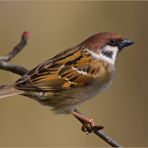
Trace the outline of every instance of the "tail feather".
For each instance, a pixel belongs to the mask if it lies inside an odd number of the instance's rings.
[[[12,84],[8,84],[10,85],[0,85],[0,99],[3,98],[7,97],[12,96],[18,95],[24,93],[20,90],[15,89],[14,85]]]

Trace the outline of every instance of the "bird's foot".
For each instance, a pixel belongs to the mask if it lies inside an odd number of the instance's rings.
[[[104,128],[103,126],[98,126],[94,121],[94,120],[87,117],[79,113],[74,111],[73,114],[77,119],[81,121],[83,125],[82,125],[81,129],[82,131],[87,133],[88,134],[94,131],[95,130],[100,130]]]
[[[94,126],[90,125],[92,124],[87,123],[85,124],[83,124],[81,128],[81,129],[84,133],[85,131],[87,135],[88,134],[94,131],[95,130],[101,130],[105,127],[101,126],[96,126],[98,125]]]

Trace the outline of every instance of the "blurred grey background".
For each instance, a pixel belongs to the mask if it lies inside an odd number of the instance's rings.
[[[97,32],[108,31],[120,33],[126,37],[135,41],[135,45],[125,49],[118,57],[116,65],[116,76],[110,89],[97,96],[80,107],[80,110],[86,115],[93,118],[98,123],[105,127],[104,131],[111,136],[122,145],[127,146],[148,146],[148,77],[148,51],[147,47],[148,39],[148,21],[147,17],[148,13],[148,2],[13,2],[9,1],[5,2],[0,1],[0,56],[11,50],[14,45],[18,42],[23,31],[29,31],[31,36],[28,44],[22,52],[10,62],[22,65],[29,69],[30,69],[45,60],[52,57],[56,54],[64,49],[77,44],[89,36]],[[93,134],[86,135],[80,131],[81,124],[70,115],[56,115],[51,112],[49,108],[42,106],[38,103],[32,100],[22,96],[15,96],[0,101],[0,146],[45,146],[54,147],[58,146],[65,147],[90,147],[109,146]],[[13,82],[20,76],[0,70],[0,84],[4,84]]]

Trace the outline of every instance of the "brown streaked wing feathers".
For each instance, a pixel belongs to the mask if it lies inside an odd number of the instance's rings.
[[[86,85],[90,83],[94,80],[94,73],[96,73],[97,72],[91,69],[97,64],[93,63],[95,60],[92,61],[91,57],[84,49],[80,49],[77,47],[75,48],[66,50],[59,54],[53,58],[44,62],[45,63],[41,64],[29,72],[24,76],[16,82],[16,87],[17,89],[26,90],[34,90],[49,91],[47,90],[54,91],[63,90],[68,89],[72,87],[78,87]],[[88,75],[87,75],[83,73],[88,73]]]

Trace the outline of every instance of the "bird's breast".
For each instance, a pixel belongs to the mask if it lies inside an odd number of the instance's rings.
[[[103,90],[107,88],[109,86],[110,86],[111,83],[114,76],[114,67],[110,66],[109,65],[106,69],[106,67],[101,67],[99,72],[97,76],[93,82],[93,83],[85,87],[80,89],[80,92],[81,90],[84,96],[84,100],[87,99],[89,99],[93,97]]]
[[[102,66],[101,66],[99,71],[96,77],[95,77],[93,82],[88,85],[81,87],[76,88],[69,90],[68,90],[66,94],[73,96],[71,97],[76,99],[75,100],[75,101],[80,102],[79,105],[95,96],[103,90],[109,87],[111,83],[114,76],[114,70],[115,72],[114,66],[110,65],[106,65],[106,64]]]

